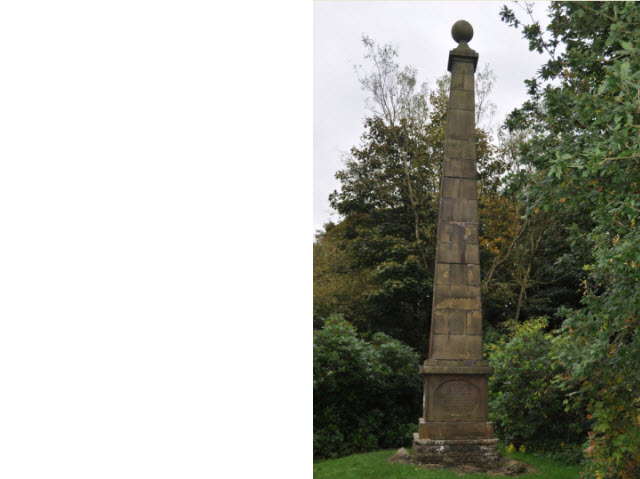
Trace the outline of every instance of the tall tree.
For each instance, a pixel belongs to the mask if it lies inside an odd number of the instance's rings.
[[[342,312],[363,331],[387,333],[424,352],[427,348],[432,296],[439,189],[446,127],[449,86],[448,76],[439,79],[431,92],[425,84],[418,85],[415,69],[397,64],[397,51],[389,45],[380,46],[367,37],[362,37],[368,64],[356,68],[363,89],[369,93],[368,107],[370,115],[365,121],[365,130],[359,146],[352,148],[343,168],[336,176],[342,187],[330,195],[331,206],[340,213],[342,220],[318,240],[326,245],[331,240],[349,259],[350,272],[361,271],[369,280],[366,288],[348,308],[336,312]],[[489,132],[477,130],[481,189],[496,193],[501,168],[496,160]],[[485,69],[477,89],[483,105],[481,121],[493,110],[489,95],[493,80],[491,69]],[[315,312],[320,310],[319,296]]]
[[[332,206],[343,218],[316,241],[314,280],[314,316],[317,321],[331,313],[342,313],[363,331],[387,333],[424,352],[427,348],[432,296],[432,286],[440,180],[448,109],[449,76],[440,77],[430,92],[424,84],[418,87],[415,69],[401,67],[396,61],[397,51],[388,45],[381,47],[365,36],[364,41],[369,68],[357,67],[363,88],[370,93],[368,104],[370,115],[365,121],[365,130],[359,146],[352,148],[343,169],[336,174],[342,187],[329,196]],[[575,306],[578,277],[582,272],[580,263],[569,271],[558,271],[557,262],[569,248],[562,220],[552,221],[549,214],[543,212],[531,218],[523,218],[526,209],[519,197],[535,179],[530,174],[531,168],[522,163],[518,148],[526,136],[523,132],[502,133],[497,147],[489,130],[476,129],[476,144],[478,166],[481,252],[485,321],[495,327],[510,319],[522,320],[542,314],[552,314],[559,305]],[[489,127],[494,107],[490,95],[495,75],[486,66],[477,77],[477,102],[482,105],[477,123]],[[512,180],[506,190],[504,182],[506,172],[519,181]],[[546,234],[553,225],[554,235]]]
[[[583,285],[582,307],[562,311],[565,322],[558,340],[562,346],[562,360],[570,370],[566,380],[580,381],[580,394],[571,398],[582,400],[576,406],[586,408],[594,423],[586,453],[592,477],[640,478],[640,357],[640,233],[636,224],[640,210],[640,5],[634,2],[555,2],[550,5],[548,26],[545,31],[530,16],[525,24],[506,6],[501,13],[504,21],[522,30],[531,50],[546,52],[548,58],[537,77],[527,81],[530,99],[510,116],[507,123],[511,130],[528,129],[532,135],[522,150],[524,162],[539,171],[536,182],[531,185],[526,204],[529,218],[537,211],[544,211],[555,216],[573,218],[571,241],[581,248],[588,242],[590,253],[584,264],[587,276]]]

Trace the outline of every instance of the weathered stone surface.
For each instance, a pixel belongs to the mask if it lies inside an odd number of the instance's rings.
[[[459,197],[455,198],[441,197],[440,216],[440,220],[445,222],[464,223],[478,223],[478,204],[476,199],[467,199]]]
[[[455,246],[462,246],[465,244],[478,245],[478,232],[477,223],[460,224],[441,221],[439,224],[438,235],[438,241],[441,243],[446,243],[453,242]],[[445,261],[436,261],[440,263]]]
[[[451,73],[456,73],[455,78],[452,74],[451,87],[452,89],[461,90],[474,91],[474,78],[473,73],[466,73],[461,71],[455,72],[455,71]],[[470,66],[473,68],[472,64],[467,64],[469,65],[464,65],[465,67]],[[454,65],[454,69],[455,67],[458,65]]]
[[[445,158],[443,170],[444,176],[447,176],[463,178],[476,178],[476,168],[475,161],[469,160],[449,158]]]
[[[469,335],[437,334],[432,334],[431,339],[431,349],[432,353],[431,357],[434,359],[482,359],[482,335],[477,335],[473,336]]]
[[[474,111],[475,104],[474,91],[470,90],[452,89],[450,93],[450,100],[453,104],[458,105],[458,108],[467,110]]]
[[[438,233],[437,254],[436,259],[437,265],[454,264],[479,264],[478,226],[477,221],[474,223],[447,222],[441,221],[439,225]]]
[[[462,465],[458,467],[458,472],[462,473],[463,474],[469,474],[480,473],[485,472],[486,469],[480,467],[469,465]]]
[[[464,20],[459,20],[453,25],[452,30],[452,36],[455,41],[459,43],[463,42],[466,43],[470,41],[473,37],[474,32],[472,27],[469,23]]]
[[[447,124],[447,138],[462,140],[474,140],[475,128],[475,118],[473,108],[468,109],[464,108],[464,105],[459,105],[463,108],[452,108],[450,103]],[[473,90],[468,92],[473,94]]]
[[[487,404],[488,386],[487,375],[493,370],[486,365],[464,366],[439,365],[435,366],[426,365],[420,368],[425,377],[425,400],[423,416],[418,423],[435,424],[431,430],[425,425],[420,432],[420,437],[435,439],[462,439],[470,437],[478,438],[478,431],[493,431],[487,428],[488,420],[488,408]],[[448,437],[441,435],[448,431],[456,437]],[[447,424],[455,422],[460,424],[453,425],[448,428]],[[473,373],[463,372],[463,368]]]
[[[489,364],[487,360],[481,360],[467,361],[461,362],[457,360],[432,360],[428,359],[424,361],[424,367],[445,366],[463,366],[484,367],[488,367]],[[491,372],[493,371],[491,368]]]
[[[481,310],[471,310],[466,312],[467,321],[466,326],[467,330],[467,334],[476,335],[482,335],[482,314]]]
[[[434,307],[437,309],[464,310],[472,310],[481,308],[480,286],[466,285],[444,285],[436,289],[434,300]]]
[[[424,402],[423,413],[414,442],[414,455],[420,463],[491,468],[501,461],[497,448],[497,440],[493,439],[493,424],[488,421],[488,375],[493,371],[482,358],[482,303],[481,299],[478,230],[478,207],[475,150],[474,74],[478,57],[477,53],[470,49],[466,40],[450,52],[448,69],[452,72],[439,215],[429,357],[420,370],[424,378]]]
[[[411,458],[411,456],[408,450],[404,448],[400,448],[389,460],[391,462],[406,462],[404,463],[410,462]]]
[[[505,471],[511,475],[516,474],[522,473],[526,471],[526,466],[520,462],[514,461],[505,466]]]
[[[448,71],[452,72],[452,89],[458,88],[457,84],[453,82],[453,74],[457,73],[456,77],[464,79],[467,76],[471,76],[471,80],[473,80],[473,74],[476,68],[478,59],[478,54],[470,48],[466,42],[461,42],[459,46],[450,51],[448,63]],[[471,83],[471,88],[473,88],[473,83]]]
[[[425,364],[420,367],[420,372],[424,375],[476,375],[480,374],[484,375],[488,375],[492,373],[494,369],[485,364],[473,365],[464,365],[467,361],[462,362],[458,360],[455,360],[455,365],[438,364],[436,365],[428,365],[429,361],[425,361]],[[446,363],[446,360],[435,360],[436,363]],[[484,363],[484,361],[472,361],[473,362]]]
[[[484,439],[459,441],[461,440],[440,440],[422,439],[418,437],[418,434],[414,434],[414,448],[413,446],[414,459],[416,462],[429,464],[441,464],[445,466],[473,465],[484,470],[498,466],[501,458],[497,446],[497,439],[490,440]]]
[[[473,139],[465,140],[460,140],[447,137],[445,144],[445,162],[447,158],[452,159],[469,160],[474,162],[474,170],[475,168],[475,162],[476,156],[475,142]]]
[[[473,200],[477,199],[477,187],[475,179],[461,178],[448,177],[444,176],[442,183],[441,196],[444,198],[448,198]]]

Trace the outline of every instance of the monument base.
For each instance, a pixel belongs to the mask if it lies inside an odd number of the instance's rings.
[[[424,418],[419,418],[418,433],[419,438],[424,439],[441,440],[448,439],[455,440],[478,439],[493,439],[494,428],[492,422],[482,422],[478,421],[472,422],[449,422],[445,421],[441,422],[425,421]]]
[[[414,433],[413,454],[415,461],[424,464],[436,464],[448,467],[463,465],[471,465],[486,469],[494,468],[499,466],[501,458],[498,448],[498,439],[450,439],[446,440],[434,439],[421,439],[417,433]]]
[[[447,467],[470,465],[485,469],[492,469],[499,466],[501,459],[494,433],[493,423],[488,420],[488,377],[493,371],[486,360],[431,360],[426,361],[420,369],[424,379],[423,417],[419,418],[418,433],[414,434],[414,461],[425,464],[437,464]]]

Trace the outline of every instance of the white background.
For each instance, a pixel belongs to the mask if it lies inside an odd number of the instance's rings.
[[[311,474],[312,438],[311,339],[311,245],[309,239],[312,211],[312,3],[307,1],[239,2],[114,0],[100,2],[64,1],[1,2],[0,16],[0,478],[151,478],[298,477]]]

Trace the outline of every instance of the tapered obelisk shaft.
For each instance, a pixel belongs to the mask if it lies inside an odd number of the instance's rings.
[[[493,425],[488,420],[488,377],[493,370],[482,357],[482,316],[478,232],[478,206],[476,177],[475,134],[474,76],[479,55],[466,44],[473,36],[472,26],[463,20],[453,26],[452,35],[460,45],[450,52],[448,66],[451,76],[451,81],[438,229],[436,261],[429,355],[420,370],[424,380],[423,416],[419,420],[418,433],[414,434],[414,456],[420,462],[450,465],[469,464],[492,467],[498,463],[497,439],[493,438]]]
[[[437,247],[429,359],[482,359],[482,326],[478,232],[478,210],[475,147],[474,74],[479,54],[469,48],[466,41],[461,41],[459,46],[450,52],[448,68],[451,73],[451,85],[447,124],[437,242]]]

